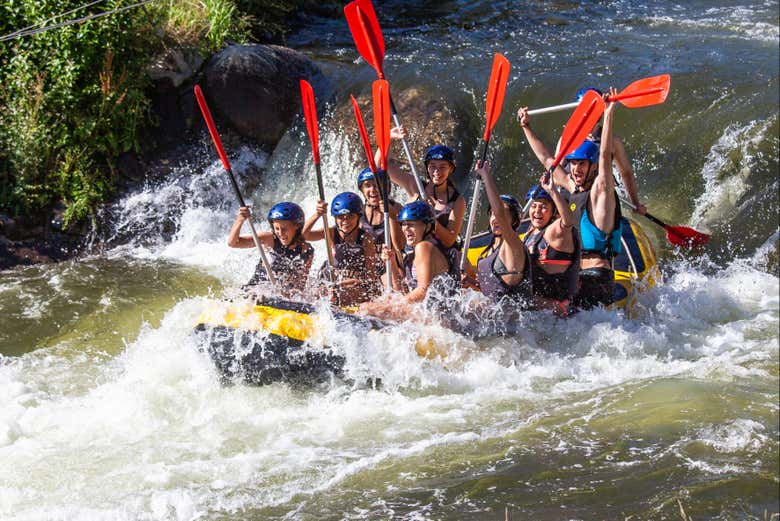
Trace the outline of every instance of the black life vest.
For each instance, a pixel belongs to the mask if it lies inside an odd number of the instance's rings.
[[[302,291],[305,287],[308,276],[307,266],[310,268],[314,253],[313,247],[307,242],[300,240],[289,247],[284,246],[275,235],[274,244],[268,255],[270,267],[278,283],[279,289],[283,291],[290,289],[296,291]],[[269,280],[263,264],[261,260],[257,265],[254,274],[247,285],[252,285]]]
[[[549,245],[544,237],[545,227],[537,233],[527,235],[523,238],[534,266],[533,271],[533,291],[535,295],[561,301],[572,300],[578,291],[578,280],[580,268],[581,250],[578,232],[573,227],[570,231],[574,244],[574,249],[573,253],[560,252]],[[543,266],[552,264],[567,265],[566,270],[560,273],[548,273]]]

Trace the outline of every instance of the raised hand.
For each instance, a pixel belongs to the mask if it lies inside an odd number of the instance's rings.
[[[605,113],[609,111],[610,112],[614,111],[615,107],[616,107],[617,103],[616,101],[610,101],[617,96],[618,92],[616,88],[610,87],[608,92],[604,93],[603,97],[606,103]]]
[[[474,175],[480,179],[484,181],[485,176],[489,174],[490,165],[490,161],[486,160],[484,162],[478,159],[476,166],[474,170]]]
[[[250,218],[251,214],[249,208],[244,206],[239,208],[236,219],[242,221],[244,221]]]
[[[548,172],[544,172],[539,178],[539,182],[542,188],[549,193],[552,193],[555,187],[555,183],[553,177]]]
[[[529,110],[528,107],[521,107],[517,113],[517,118],[519,123],[521,127],[526,127],[530,126],[530,116],[528,113]]]
[[[395,127],[390,130],[390,136],[391,140],[406,139],[407,135],[405,128],[401,125],[402,126]]]

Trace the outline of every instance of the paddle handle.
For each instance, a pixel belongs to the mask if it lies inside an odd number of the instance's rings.
[[[405,154],[413,175],[418,191],[420,199],[424,201],[426,199],[425,194],[424,187],[415,167],[411,152],[405,139],[402,138],[402,143]],[[392,96],[390,96],[391,113],[396,127],[400,127],[401,125],[395,105]]]
[[[478,208],[481,189],[481,180],[478,176],[475,180],[473,196],[472,197],[472,205],[470,209],[464,240],[463,248],[460,263],[461,272],[465,267],[468,257],[468,250],[469,250]],[[490,139],[483,141],[480,157],[481,156],[480,164],[484,164],[486,159],[489,140]]]
[[[335,265],[329,229],[327,214],[322,215],[323,230],[326,246],[328,263],[332,269]],[[322,177],[320,162],[315,162],[315,167],[319,196],[320,200],[324,201],[325,199],[323,182]]]
[[[232,171],[220,137],[217,130],[211,114],[210,110],[199,86],[197,84],[194,88],[195,97],[205,121],[214,145],[223,164],[224,169],[228,176],[235,194],[241,207],[246,207],[245,202]],[[277,283],[264,249],[258,238],[252,219],[250,218],[248,221],[252,234],[252,238],[257,248],[271,284],[275,287]]]
[[[571,102],[573,103],[568,103],[549,107],[530,110],[527,113],[531,116],[541,114],[561,111],[577,107],[580,102]]]

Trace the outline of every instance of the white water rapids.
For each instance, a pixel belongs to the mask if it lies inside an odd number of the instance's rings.
[[[224,242],[233,214],[216,162],[203,174],[181,175],[175,183],[139,193],[122,201],[127,219],[153,219],[176,190],[183,204],[178,233],[168,244],[121,246],[107,255],[121,273],[125,264],[164,265],[166,279],[184,269],[204,273],[173,305],[148,308],[145,299],[116,296],[116,278],[93,276],[91,296],[92,309],[72,318],[67,330],[37,350],[3,360],[0,369],[0,518],[18,520],[61,519],[101,520],[251,518],[318,519],[394,517],[436,519],[432,512],[462,500],[478,509],[485,497],[450,498],[445,476],[457,483],[463,473],[490,473],[529,449],[588,460],[607,446],[621,423],[640,434],[609,464],[621,469],[668,457],[688,472],[716,475],[750,472],[750,458],[777,450],[776,433],[768,422],[777,417],[778,278],[762,270],[764,251],[719,268],[700,258],[695,264],[680,257],[665,260],[666,282],[639,297],[639,317],[630,321],[620,313],[598,309],[564,321],[538,313],[519,336],[474,343],[445,330],[408,324],[363,336],[330,327],[320,333],[327,343],[346,355],[348,377],[380,376],[381,389],[336,384],[304,392],[279,384],[261,388],[221,385],[209,357],[201,351],[191,330],[208,294],[244,283],[254,268],[255,250],[230,250]],[[69,286],[86,273],[76,263],[35,270],[43,286],[68,295]],[[25,286],[8,279],[0,292],[29,301],[28,321],[49,319],[45,289],[25,296]],[[420,334],[454,346],[451,360],[426,360],[415,355],[414,342]],[[141,315],[140,327],[128,329],[114,311],[124,297],[123,314]],[[743,405],[709,404],[711,393],[736,386],[726,399]],[[235,165],[265,159],[244,149]],[[685,428],[676,427],[688,410],[691,415]],[[313,197],[303,198],[305,210],[313,209]],[[426,490],[425,499],[415,499],[416,490]],[[95,334],[99,322],[107,331]]]

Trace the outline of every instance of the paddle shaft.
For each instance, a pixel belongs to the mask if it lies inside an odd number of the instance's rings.
[[[216,149],[231,183],[232,187],[241,207],[246,207],[246,205],[231,168],[220,137],[218,133],[208,106],[199,86],[196,85],[194,89],[197,101]],[[269,279],[272,285],[276,286],[277,282],[272,270],[264,249],[258,238],[258,236],[251,218],[247,220],[252,234],[252,239],[259,253]]]
[[[528,111],[529,116],[566,110],[568,109],[577,107],[580,102],[573,102],[564,104],[531,110]],[[634,98],[656,93],[664,90],[660,88],[653,88],[635,92],[623,94],[619,94],[611,98],[607,97],[606,101],[608,102]]]
[[[644,216],[656,224],[668,230],[672,227],[649,213],[645,212]],[[633,210],[636,210],[637,208],[634,204],[627,200],[621,197],[619,198],[621,202]]]
[[[468,259],[468,253],[476,217],[477,210],[479,205],[479,200],[481,189],[481,180],[478,176],[475,181],[472,199],[472,206],[471,206],[464,239],[464,243],[460,263],[460,269],[463,270]],[[481,159],[479,164],[483,165],[486,159],[489,139],[482,142]]]
[[[327,214],[323,214],[322,217],[324,236],[326,245],[327,257],[330,268],[335,267],[335,262],[333,254],[332,245],[328,222]],[[320,201],[324,201],[325,199],[323,183],[320,163],[316,161],[315,167]],[[332,273],[331,269],[328,273]]]
[[[402,144],[408,162],[412,171],[413,176],[419,193],[420,199],[424,201],[426,199],[425,194],[424,187],[415,167],[411,152],[405,139],[402,138]],[[391,95],[390,97],[390,104],[392,117],[396,127],[400,127],[401,125],[395,105]]]
[[[580,102],[572,102],[564,104],[542,108],[530,110],[528,111],[528,115],[532,116],[535,115],[554,112],[561,111],[577,107]]]

